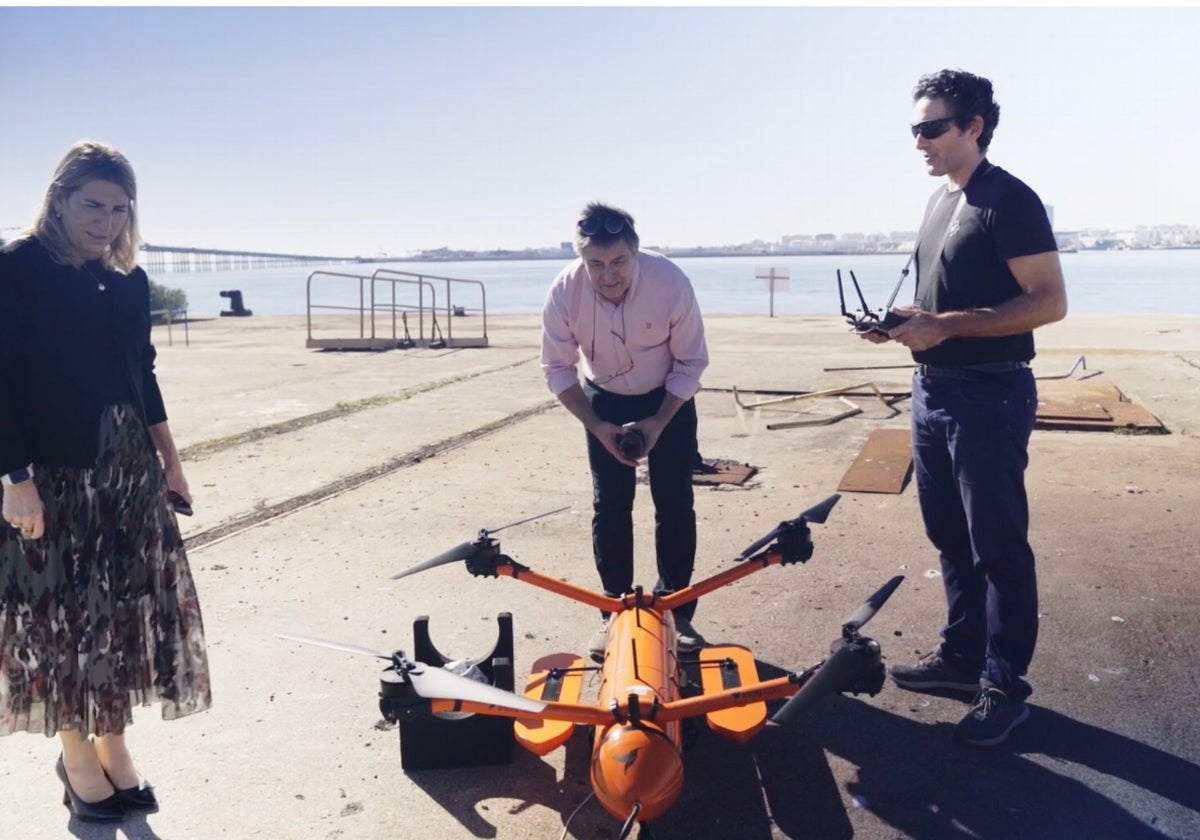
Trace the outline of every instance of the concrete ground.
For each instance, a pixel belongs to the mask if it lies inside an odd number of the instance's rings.
[[[582,429],[546,392],[538,366],[538,318],[489,318],[487,349],[335,353],[306,350],[304,318],[256,317],[193,321],[187,336],[156,327],[161,384],[195,498],[196,516],[182,522],[205,616],[215,704],[205,713],[167,724],[152,707],[139,711],[128,738],[162,802],[161,812],[104,828],[69,820],[53,770],[57,740],[17,736],[0,740],[0,838],[338,838],[616,838],[621,825],[589,797],[587,744],[581,736],[543,759],[517,750],[511,765],[404,773],[396,727],[383,721],[376,702],[382,661],[281,641],[277,631],[319,636],[386,651],[411,648],[413,619],[427,614],[436,646],[452,656],[481,656],[494,644],[497,613],[513,613],[519,684],[533,659],[554,651],[579,651],[594,626],[591,610],[512,580],[475,579],[456,564],[394,582],[390,575],[489,529],[566,506],[568,510],[498,533],[504,552],[534,569],[592,587],[589,484]],[[1041,638],[1031,670],[1033,717],[999,748],[972,751],[950,737],[967,704],[886,687],[877,697],[829,697],[788,728],[766,730],[742,748],[703,730],[685,758],[686,782],[678,804],[639,836],[663,838],[1192,838],[1200,836],[1200,661],[1193,647],[1200,628],[1200,316],[1074,317],[1039,332],[1038,376],[1064,375],[1078,357],[1164,421],[1170,435],[1035,431],[1028,478],[1041,589]],[[836,413],[837,402],[741,410],[727,389],[812,390],[871,381],[888,390],[908,390],[906,370],[827,371],[831,367],[905,365],[902,347],[872,347],[847,335],[836,317],[728,316],[707,318],[712,363],[699,400],[701,454],[753,464],[761,471],[745,486],[698,490],[698,578],[722,569],[748,543],[832,493],[872,429],[907,426],[909,407],[856,398],[864,413],[830,425],[767,431],[767,423]],[[867,629],[892,663],[909,661],[935,646],[945,607],[934,554],[923,535],[912,485],[899,495],[845,494],[826,525],[813,526],[816,555],[806,564],[765,570],[702,600],[695,625],[710,640],[750,646],[765,677],[807,666],[823,657],[843,620],[876,588],[897,573],[907,579]],[[644,487],[635,510],[640,579],[652,581],[652,507]]]

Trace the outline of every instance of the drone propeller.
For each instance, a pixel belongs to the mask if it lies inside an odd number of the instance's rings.
[[[541,713],[547,704],[451,672],[444,669],[417,663],[409,663],[405,666],[404,675],[418,695],[427,699],[444,699],[468,701],[535,714]]]
[[[390,661],[394,660],[393,654],[374,650],[361,646],[318,638],[284,633],[275,633],[276,637],[301,643],[318,646],[349,653],[381,658]]]
[[[886,602],[904,579],[904,575],[897,575],[878,590],[851,615],[843,625],[843,630],[849,634],[857,633],[876,613]]]
[[[394,575],[390,578],[395,580],[448,563],[470,559],[483,547],[487,544],[489,535],[517,525],[525,524],[569,509],[569,505],[564,507],[533,516],[504,525],[494,529],[481,529],[479,536],[475,541],[462,543],[434,557],[419,563],[412,567]]]
[[[475,555],[480,546],[478,540],[473,542],[466,542],[452,548],[434,557],[421,562],[392,576],[393,581],[398,579],[445,564],[468,559]]]
[[[859,671],[861,661],[848,644],[836,649],[816,672],[784,705],[769,721],[780,726],[789,722],[827,695],[841,691],[847,683],[853,681]]]
[[[812,523],[819,524],[825,523],[830,513],[840,499],[840,494],[834,494],[800,514],[800,518]]]
[[[834,494],[823,501],[803,512],[797,518],[782,523],[766,535],[753,543],[734,558],[734,562],[740,562],[749,558],[783,534],[800,524],[807,522],[819,524],[824,523],[827,519],[829,514],[840,498],[840,494]]]
[[[385,653],[356,645],[310,637],[281,633],[275,633],[278,638],[327,648],[344,652],[381,658],[392,662],[405,681],[409,683],[418,696],[428,699],[442,699],[472,702],[536,714],[544,710],[545,704],[446,670],[406,659],[402,653]]]
[[[903,580],[904,576],[896,576],[879,589],[847,619],[843,626],[843,637],[836,642],[832,653],[816,672],[771,719],[772,724],[786,724],[821,699],[830,694],[845,690],[856,683],[872,659],[878,659],[878,648],[869,650],[874,643],[858,634],[859,629],[867,623],[884,604]]]
[[[569,505],[557,509],[532,516],[524,519],[509,523],[503,526],[493,529],[485,529],[488,534],[492,534],[511,527],[524,524],[553,515],[566,510],[571,509]]]

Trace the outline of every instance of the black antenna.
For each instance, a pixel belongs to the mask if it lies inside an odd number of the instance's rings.
[[[836,269],[839,297],[842,315],[848,319],[854,319],[850,312],[846,309],[843,286],[842,275],[840,269]]]
[[[853,284],[862,306],[862,312],[865,317],[877,320],[878,316],[868,305],[862,292],[853,270],[850,270],[849,273]]]

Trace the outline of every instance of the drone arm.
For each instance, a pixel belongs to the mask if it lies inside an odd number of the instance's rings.
[[[553,702],[545,702],[541,711],[532,714],[528,711],[485,703],[463,700],[431,698],[429,709],[430,713],[460,712],[527,720],[562,720],[583,725],[594,725],[605,726],[613,722],[613,711],[596,706]]]
[[[725,709],[786,698],[795,694],[801,684],[811,676],[810,671],[777,678],[712,694],[706,694],[670,701],[662,705],[655,716],[656,722],[666,723]]]
[[[539,573],[518,564],[509,562],[496,565],[496,574],[500,576],[509,576],[537,587],[605,611],[618,612],[623,609],[621,600],[568,582],[555,577]]]
[[[666,610],[674,610],[765,568],[782,563],[784,556],[779,550],[769,550],[761,554],[751,557],[735,566],[728,567],[703,580],[667,595],[661,596],[656,600],[656,607]]]

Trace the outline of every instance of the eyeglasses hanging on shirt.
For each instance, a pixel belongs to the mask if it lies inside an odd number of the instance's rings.
[[[632,371],[634,363],[625,341],[626,330],[624,300],[618,306],[621,313],[621,333],[613,329],[608,330],[614,341],[614,347],[619,363],[623,354],[624,362],[618,365],[618,372],[603,378],[593,377],[592,382],[596,385],[604,385]],[[596,357],[596,310],[599,306],[598,297],[594,293],[593,324],[589,362],[595,375]]]

